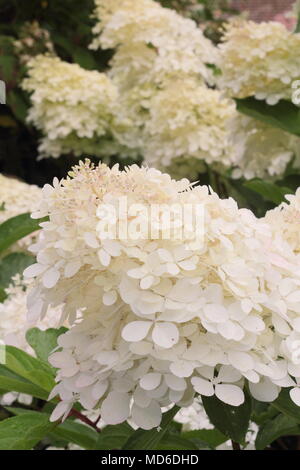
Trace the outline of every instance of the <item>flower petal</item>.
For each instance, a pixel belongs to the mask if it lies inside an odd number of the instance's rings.
[[[101,416],[103,420],[106,424],[119,424],[127,420],[130,414],[130,398],[128,394],[119,393],[119,392],[114,391],[109,393],[107,397],[103,402],[101,408]]]
[[[143,340],[147,335],[153,323],[149,321],[135,321],[128,324],[123,328],[122,333],[122,337],[125,341],[132,342],[137,342]]]
[[[159,405],[156,401],[152,401],[146,408],[142,408],[134,404],[132,408],[132,419],[135,424],[140,428],[145,430],[149,430],[153,428],[158,427],[161,421],[161,415],[162,417],[161,409]]]
[[[158,387],[161,381],[161,374],[159,373],[149,373],[140,379],[140,387],[145,390],[152,390]]]
[[[173,323],[165,322],[164,323],[160,322],[155,324],[152,334],[153,341],[159,346],[166,349],[170,348],[178,342],[179,338],[179,332],[177,328]]]
[[[263,377],[260,382],[256,384],[252,383],[249,383],[249,388],[252,395],[256,400],[264,402],[271,402],[275,400],[278,396],[279,394],[280,388],[272,383],[268,378],[264,377]]]
[[[290,390],[290,396],[293,402],[298,406],[300,406],[300,388],[298,387],[296,387]]]
[[[244,394],[241,388],[235,385],[225,384],[218,384],[215,388],[215,395],[222,401],[232,406],[240,406],[244,401]]]
[[[209,381],[199,377],[194,377],[190,380],[196,392],[202,395],[207,396],[213,396],[214,394],[214,389],[213,384]]]

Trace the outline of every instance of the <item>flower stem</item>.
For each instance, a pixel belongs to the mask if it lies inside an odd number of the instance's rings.
[[[99,433],[102,431],[97,427],[97,422],[95,423],[85,416],[73,408],[72,409],[69,414],[69,416],[73,416],[85,423],[93,428]]]

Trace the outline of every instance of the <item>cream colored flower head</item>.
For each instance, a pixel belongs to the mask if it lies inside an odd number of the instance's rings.
[[[33,351],[32,349],[26,340],[26,331],[31,327],[27,321],[27,297],[28,291],[32,288],[33,280],[23,280],[20,275],[14,276],[10,285],[5,290],[7,297],[2,304],[0,302],[0,314],[1,318],[0,327],[0,340],[4,342],[7,345],[11,345],[23,350],[33,355]],[[55,309],[49,309],[46,317],[35,324],[40,330],[45,330],[49,328],[56,328],[59,324],[61,315],[59,307]]]
[[[223,99],[219,91],[210,89],[193,79],[186,79],[183,87],[181,81],[173,81],[163,91],[158,91],[151,101],[149,109],[149,119],[144,129],[147,135],[144,153],[146,162],[150,165],[163,168],[169,167],[173,160],[180,157],[184,159],[195,158],[199,160],[203,160],[210,165],[216,162],[226,167],[232,164],[226,126],[226,122],[235,114],[235,105],[229,100]]]
[[[220,56],[218,64],[222,72],[218,82],[219,88],[227,92],[231,97],[242,98],[253,96],[260,100],[264,100],[272,106],[282,99],[291,100],[292,92],[292,82],[300,78],[300,33],[294,34],[286,29],[283,24],[276,22],[267,22],[257,23],[250,21],[234,21],[229,23],[226,27],[222,43],[219,47]]]
[[[37,206],[38,206],[42,193],[41,189],[34,185],[30,185],[15,178],[11,178],[0,174],[0,223],[5,221],[20,214],[34,211]]]
[[[273,229],[276,234],[280,234],[289,245],[294,252],[298,255],[300,254],[300,189],[299,187],[294,195],[286,195],[285,198],[288,202],[284,202],[276,208],[267,212],[265,218],[267,222],[271,224]]]
[[[87,139],[96,140],[107,135],[109,127],[109,122],[112,116],[112,111],[118,96],[117,90],[106,75],[98,72],[85,70],[78,65],[65,62],[58,58],[47,55],[39,55],[30,61],[28,65],[28,77],[22,82],[23,89],[31,93],[31,101],[32,105],[28,115],[28,121],[34,124],[45,136],[45,140],[41,144],[40,150],[43,155],[57,157],[71,148],[77,146],[82,149]]]
[[[205,186],[191,187],[188,180],[175,181],[157,170],[132,166],[123,171],[103,165],[94,168],[87,162],[74,168],[66,179],[44,187],[42,202],[34,217],[49,216],[49,221],[44,223],[38,242],[31,247],[38,261],[24,272],[26,277],[36,277],[35,286],[28,297],[29,317],[33,323],[46,315],[47,308],[63,305],[62,320],[68,317],[72,324],[70,330],[58,339],[62,350],[51,355],[50,362],[58,368],[57,385],[50,396],[59,394],[61,401],[53,413],[52,421],[67,415],[77,399],[88,410],[99,408],[104,423],[116,424],[129,419],[146,430],[160,425],[163,407],[176,403],[181,407],[191,404],[196,393],[206,396],[215,395],[228,404],[239,406],[244,400],[243,386],[246,381],[253,396],[258,400],[271,401],[276,398],[282,386],[298,386],[292,377],[300,377],[300,352],[296,348],[300,313],[299,290],[300,276],[299,261],[293,251],[285,251],[285,242],[279,237],[274,237],[269,223],[257,219],[249,210],[239,209],[232,199],[222,200]],[[196,236],[197,225],[182,220],[179,215],[183,207],[202,208],[202,237]],[[121,197],[126,199],[127,209],[116,210]],[[164,218],[171,207],[175,209],[168,219]],[[157,236],[147,231],[150,226],[156,229]],[[112,231],[121,225],[127,232]],[[154,205],[159,211],[148,215]],[[171,227],[177,236],[169,236]],[[133,227],[143,236],[137,237]]]
[[[157,2],[150,0],[130,0],[109,2],[102,0],[96,0],[96,8],[95,13],[98,23],[94,29],[95,38],[92,44],[91,48],[117,48],[117,53],[114,61],[119,62],[126,56],[129,61],[133,60],[148,61],[148,73],[157,81],[161,81],[165,75],[182,73],[202,75],[203,79],[210,79],[211,75],[205,64],[216,62],[217,50],[213,45],[203,34],[194,21],[182,17],[174,11],[163,7]]]
[[[300,168],[300,138],[280,129],[263,122],[237,112],[236,111],[226,124],[229,151],[231,158],[231,164],[234,169],[232,174],[234,178],[240,178],[251,179],[256,177],[266,179],[275,179],[283,175],[288,164],[294,158],[294,167]]]
[[[42,194],[42,190],[38,186],[28,184],[15,178],[11,178],[0,174],[0,224],[11,218],[21,214],[33,212],[39,205]],[[23,249],[28,247],[32,242],[36,234],[32,234],[18,241],[16,246]]]

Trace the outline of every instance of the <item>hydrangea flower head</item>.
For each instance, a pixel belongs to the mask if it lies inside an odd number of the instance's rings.
[[[33,280],[23,280],[20,275],[15,275],[13,278],[11,283],[5,290],[7,297],[0,305],[0,313],[1,317],[0,330],[0,340],[4,342],[8,345],[12,345],[29,353],[33,353],[32,349],[27,342],[25,338],[26,331],[30,326],[27,322],[27,296],[28,292],[32,287]],[[44,330],[57,327],[60,320],[60,308],[58,307],[55,309],[49,309],[44,319],[35,324],[39,329]]]
[[[300,163],[300,138],[285,131],[253,118],[235,112],[228,120],[226,124],[228,147],[231,158],[233,170],[233,177],[238,178],[243,177],[247,179],[257,178],[270,179],[282,176],[289,162],[294,158],[293,165],[299,169]]]
[[[298,52],[300,48],[300,33],[293,33],[287,30],[283,24],[274,21],[258,23],[251,21],[234,20],[227,25],[223,39],[224,43],[219,46],[220,55],[218,64],[222,72],[218,82],[220,89],[227,91],[231,97],[244,98],[251,96],[265,101],[272,106],[282,99],[291,100],[292,90],[292,82],[300,78],[300,60]]]
[[[300,374],[300,360],[295,351],[295,339],[300,311],[299,298],[300,269],[295,253],[284,251],[284,240],[274,237],[269,223],[258,219],[248,210],[239,209],[232,199],[222,200],[206,187],[192,187],[187,180],[175,181],[157,170],[132,166],[121,172],[116,165],[111,169],[102,164],[95,168],[87,162],[74,168],[67,179],[44,186],[42,202],[34,217],[49,216],[32,251],[37,254],[37,263],[26,270],[24,275],[36,277],[36,285],[28,297],[29,314],[32,323],[45,315],[47,308],[63,304],[63,319],[68,317],[73,325],[58,341],[61,349],[51,356],[50,361],[58,370],[57,384],[51,396],[59,394],[61,401],[52,415],[53,420],[66,416],[77,399],[86,410],[99,409],[104,423],[115,424],[129,419],[144,430],[159,426],[163,407],[176,403],[180,406],[189,406],[196,394],[216,397],[236,407],[244,401],[243,384],[248,381],[252,396],[263,401],[272,401],[277,397],[281,386],[290,386]],[[166,237],[167,227],[155,218],[148,220],[144,212],[131,212],[134,203],[143,208],[159,204],[164,215],[170,205],[177,204],[177,211],[168,223],[179,230],[178,208],[188,204],[200,204],[204,210],[204,230],[201,244],[196,236]],[[140,227],[143,235],[149,224],[157,228],[160,237],[144,237],[104,236],[103,223],[111,230],[116,224],[125,222]],[[121,197],[127,197],[128,212],[113,211]],[[188,236],[196,233],[192,225]]]
[[[205,64],[210,64],[216,61],[217,51],[211,42],[203,34],[194,21],[183,17],[171,9],[163,8],[159,3],[152,0],[131,0],[107,2],[103,0],[96,0],[95,15],[98,21],[93,31],[96,36],[92,44],[91,48],[116,48],[117,52],[113,62],[123,63],[123,72],[127,73],[124,58],[140,62],[141,69],[154,81],[161,82],[165,76],[172,74],[199,74],[205,79],[211,78],[211,73]],[[132,66],[127,62],[127,69]]]
[[[84,151],[88,152],[94,140],[99,143],[100,138],[108,138],[109,126],[117,96],[117,90],[106,75],[97,71],[85,70],[78,65],[65,62],[56,56],[46,55],[38,55],[28,62],[28,77],[22,83],[23,89],[31,93],[32,106],[29,111],[28,121],[34,124],[46,136],[42,141],[39,149],[41,155],[57,157],[73,150],[80,155]]]
[[[30,185],[15,178],[7,177],[0,173],[0,224],[3,223],[9,219],[25,213],[29,213],[35,211],[39,203],[42,193],[41,188],[35,185]],[[26,237],[18,241],[16,245],[18,248],[25,249],[31,244],[35,234],[31,234]]]

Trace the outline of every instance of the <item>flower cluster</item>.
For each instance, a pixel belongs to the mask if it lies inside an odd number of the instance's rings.
[[[46,136],[43,140],[39,149],[41,154],[57,157],[64,153],[73,151],[80,156],[84,151],[100,148],[99,142],[102,137],[109,141],[109,125],[115,103],[117,99],[117,90],[106,75],[95,71],[88,71],[75,64],[70,64],[61,60],[57,57],[49,55],[38,55],[28,63],[29,71],[29,77],[23,81],[23,89],[31,93],[32,106],[29,112],[28,121],[34,124]]]
[[[32,280],[25,280],[20,277],[20,275],[13,276],[12,283],[5,290],[7,297],[2,304],[0,302],[0,314],[1,318],[0,327],[0,340],[4,342],[5,344],[14,346],[29,353],[33,353],[32,349],[27,342],[25,337],[26,331],[30,325],[27,322],[27,306],[26,304],[28,291],[32,288],[33,282]],[[43,330],[57,327],[60,319],[60,312],[59,307],[55,309],[49,309],[45,318],[41,321],[34,325]]]
[[[299,255],[300,251],[300,235],[299,231],[300,217],[300,189],[298,189],[294,195],[286,195],[285,197],[288,203],[284,202],[273,210],[268,211],[265,217],[267,221],[272,227],[275,233],[279,233],[295,254]]]
[[[294,166],[299,168],[300,164],[300,138],[278,128],[272,126],[263,122],[236,112],[233,117],[228,120],[226,124],[228,143],[229,146],[233,170],[233,177],[238,178],[243,177],[247,179],[258,177],[266,179],[277,177],[283,174],[289,162],[294,158]]]
[[[182,90],[174,90],[174,100],[169,102],[170,110],[165,102],[160,102],[161,106],[156,109],[156,120],[152,119],[148,126],[152,125],[152,135],[148,145],[145,149],[145,161],[156,168],[165,169],[176,178],[189,176],[192,181],[196,181],[201,173],[206,171],[205,163],[217,171],[223,171],[227,168],[232,169],[232,177],[250,179],[257,177],[267,179],[279,177],[283,174],[288,164],[293,160],[293,166],[298,169],[300,165],[300,138],[280,129],[237,112],[234,103],[221,97],[221,92],[198,86],[189,96],[189,87]],[[183,95],[177,104],[175,96],[179,97]],[[171,106],[174,116],[171,120]],[[190,110],[187,102],[190,97]],[[197,98],[199,106],[196,106]]]
[[[39,203],[42,194],[41,189],[34,185],[29,185],[26,183],[18,180],[14,178],[10,178],[0,174],[0,224],[11,218],[23,213],[33,212]]]
[[[0,174],[0,224],[11,218],[24,213],[29,213],[35,210],[38,205],[42,195],[42,192],[40,188],[34,185],[30,185],[14,178],[10,178]],[[31,244],[36,234],[31,234],[26,237],[18,241],[17,244],[18,248],[25,249]]]
[[[32,22],[25,22],[21,29],[18,40],[14,41],[15,50],[18,55],[19,59],[22,64],[26,64],[31,58],[35,56],[43,53],[47,53],[54,54],[54,46],[51,40],[48,30],[44,29],[40,25],[36,20]]]
[[[184,426],[182,427],[183,431],[188,431],[208,429],[213,429],[213,425],[211,424],[202,404],[198,396],[194,401],[193,404],[188,407],[183,408],[178,412],[174,418],[175,421],[180,423]]]
[[[140,82],[150,81],[160,85],[165,78],[190,74],[202,76],[205,81],[211,79],[211,73],[206,64],[215,62],[217,53],[213,45],[203,34],[194,21],[182,17],[174,11],[163,7],[158,3],[152,0],[115,0],[108,2],[104,0],[96,0],[95,16],[99,19],[93,31],[96,36],[91,46],[93,48],[117,48],[112,64],[113,68],[112,75],[117,75],[123,82],[130,83],[130,78]]]
[[[299,294],[300,277],[299,260],[293,250],[286,250],[286,244],[279,234],[275,234],[267,221],[257,219],[249,210],[239,209],[233,199],[223,200],[203,186],[192,187],[187,180],[176,181],[156,170],[132,166],[121,172],[116,166],[111,169],[102,164],[94,168],[87,162],[74,168],[67,179],[44,186],[42,202],[34,217],[49,216],[49,221],[44,223],[39,239],[30,249],[37,254],[37,262],[25,271],[26,277],[36,277],[36,285],[28,297],[29,316],[33,322],[46,315],[47,308],[63,304],[63,320],[68,317],[73,324],[68,332],[58,338],[60,349],[50,357],[51,364],[58,369],[57,384],[51,396],[59,395],[61,399],[52,416],[52,420],[68,415],[73,403],[78,400],[86,410],[99,409],[104,423],[115,424],[129,419],[141,428],[148,429],[159,426],[163,407],[176,403],[182,407],[192,403],[195,393],[207,396],[215,395],[228,404],[239,406],[244,400],[243,385],[248,382],[251,394],[260,401],[273,401],[282,387],[294,385],[292,397],[297,403],[299,390],[294,378],[300,378],[300,353],[298,335],[300,309]],[[194,224],[179,237],[178,208],[195,204],[203,208],[204,224],[203,238],[197,237]],[[139,226],[142,235],[149,224],[156,227],[159,237],[105,236],[103,225],[107,226],[107,234],[118,223]],[[166,227],[161,218],[147,220],[144,212],[131,212],[132,204],[147,207],[160,205],[163,217],[167,208],[177,206]],[[113,211],[121,197],[127,197],[129,211]],[[172,225],[176,236],[166,237]]]
[[[219,46],[220,55],[218,59],[218,64],[222,72],[218,82],[220,89],[227,91],[231,97],[244,98],[252,96],[260,100],[265,100],[269,105],[273,105],[282,99],[291,99],[293,81],[300,78],[300,58],[298,52],[300,48],[300,33],[294,34],[286,29],[284,25],[277,22],[269,22],[257,23],[250,21],[232,21],[227,25],[223,39],[224,43]]]
[[[216,61],[217,50],[192,20],[184,19],[174,11],[161,7],[158,3],[151,0],[116,2],[109,3],[97,0],[96,15],[100,21],[93,30],[97,36],[91,47],[116,48],[111,64],[110,74],[120,93],[120,106],[114,121],[113,133],[121,144],[131,149],[138,148],[147,163],[158,168],[166,168],[177,158],[205,160],[209,164],[216,161],[228,166],[229,158],[225,132],[225,121],[232,115],[234,108],[233,104],[221,98],[219,92],[208,88],[205,82],[212,82],[212,71],[206,66]]]
[[[145,128],[148,138],[145,144],[144,156],[147,163],[151,166],[165,168],[169,167],[176,158],[204,160],[209,165],[220,163],[227,167],[232,165],[231,154],[228,141],[228,133],[226,127],[227,121],[235,115],[235,108],[233,103],[226,99],[222,99],[219,92],[200,85],[193,79],[186,79],[183,87],[181,81],[173,81],[167,88],[156,93],[151,101],[149,111],[149,119],[146,123]]]

